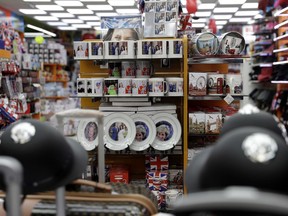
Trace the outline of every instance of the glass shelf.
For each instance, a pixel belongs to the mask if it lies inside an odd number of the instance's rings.
[[[208,56],[195,56],[191,58],[188,59],[188,64],[213,64],[230,63],[243,63],[243,59],[247,58],[251,58],[249,56],[235,55],[210,55]]]
[[[288,51],[288,47],[284,47],[286,48],[282,48],[274,50],[273,51],[274,53],[283,52],[287,52]]]
[[[204,96],[189,96],[188,99],[191,100],[222,100],[228,95],[208,95]],[[235,95],[230,94],[232,95],[231,96],[235,99],[233,100],[243,100],[243,97],[246,97],[250,95],[239,94]]]

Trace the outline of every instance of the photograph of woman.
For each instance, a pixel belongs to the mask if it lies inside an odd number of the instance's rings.
[[[135,28],[124,28],[120,29],[114,28],[116,29],[109,29],[106,34],[103,38],[104,41],[113,41],[130,40],[139,40],[140,38],[140,29]]]
[[[143,141],[147,138],[149,134],[149,130],[146,124],[142,122],[135,122],[136,127],[136,131],[135,140],[139,142]]]
[[[116,122],[114,123],[113,123],[109,129],[109,136],[115,141],[120,141],[126,138],[127,134],[128,134],[128,130],[126,125],[124,123],[120,122]]]
[[[85,137],[87,140],[87,141],[91,142],[95,140],[97,136],[98,132],[98,128],[96,123],[94,122],[89,122],[86,126],[84,130]]]
[[[170,123],[169,123],[165,121],[161,121],[163,122],[158,122],[156,125],[156,132],[157,130],[156,136],[158,140],[162,141],[166,141],[168,140],[172,137],[173,133],[173,129]]]

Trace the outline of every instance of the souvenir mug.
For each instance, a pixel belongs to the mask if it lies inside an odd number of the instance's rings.
[[[134,78],[136,79],[132,79],[132,96],[147,96],[147,79],[145,78]]]
[[[92,81],[92,95],[95,96],[103,96],[103,80],[105,79],[101,78],[93,78]]]
[[[136,73],[136,77],[139,78],[149,78],[151,74],[151,69],[150,62],[148,61],[137,61],[136,63],[136,67],[135,69]]]
[[[165,82],[164,78],[150,78],[148,82],[149,82],[148,86],[149,92],[149,96],[164,96],[164,94],[168,92],[166,81]]]
[[[181,198],[182,198],[182,192],[181,194],[178,190],[174,189],[170,189],[166,191],[165,194],[166,208],[168,209],[172,209],[177,201]]]
[[[104,96],[108,96],[106,97],[113,96],[117,96],[118,94],[118,79],[116,78],[105,78],[104,81]]]
[[[166,81],[168,86],[168,90],[167,95],[170,96],[183,96],[183,78],[177,77],[169,77],[171,78],[166,78]]]
[[[132,94],[132,82],[131,78],[121,78],[119,79],[118,80],[118,96],[131,96]]]
[[[243,88],[243,83],[241,74],[226,74],[225,81],[226,79],[226,83],[225,88],[226,94],[236,95],[238,94],[242,94]]]
[[[132,62],[126,61],[128,62],[124,61],[126,62],[122,62],[122,67],[121,74],[122,78],[129,77],[134,78],[135,76],[135,63],[131,61]]]
[[[223,94],[224,80],[224,74],[211,73],[208,73],[208,94],[212,95]]]
[[[82,96],[86,95],[86,79],[84,78],[77,78],[77,94],[78,96]]]

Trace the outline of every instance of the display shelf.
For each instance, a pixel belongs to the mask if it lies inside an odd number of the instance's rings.
[[[287,13],[288,11],[288,7],[286,7],[274,13],[274,17],[277,17]]]
[[[288,80],[272,80],[271,83],[276,84],[288,84]]]
[[[283,27],[288,27],[288,20],[286,20],[274,26],[275,31],[276,30]]]
[[[250,66],[255,67],[272,67],[273,65],[273,63],[256,63],[258,64],[253,64]]]
[[[45,96],[41,98],[43,99],[47,99],[56,100],[67,99],[70,97],[68,96]]]
[[[257,52],[259,53],[255,53],[251,56],[253,57],[262,56],[270,56],[274,54],[271,52]]]
[[[45,80],[45,82],[62,82],[65,83],[70,81],[68,80],[61,80],[57,79],[59,80],[55,79],[47,79],[49,80]]]
[[[260,46],[269,45],[273,43],[273,40],[271,39],[267,40],[264,40],[255,42],[254,45],[255,46]]]
[[[285,52],[287,52],[288,51],[288,47],[284,47],[286,48],[282,48],[273,50],[274,53]]]
[[[0,49],[0,59],[10,59],[11,57],[11,52],[6,50]]]
[[[195,134],[189,133],[189,135],[188,133],[189,137],[206,137],[211,136],[215,137],[216,136],[217,137],[221,134]]]
[[[210,56],[196,56],[188,59],[188,64],[215,64],[232,63],[243,63],[244,59],[243,61],[244,58],[249,58],[248,56],[234,55],[212,55]]]
[[[279,65],[288,64],[288,60],[283,61],[273,62],[273,65]]]
[[[204,96],[189,96],[188,99],[191,100],[222,100],[228,95],[208,95]],[[234,99],[235,100],[243,100],[243,97],[249,96],[247,95],[235,95],[231,94],[231,95]]]
[[[274,42],[281,40],[284,40],[282,39],[287,40],[288,40],[288,34],[284,34],[284,35],[279,36],[275,38],[274,37]]]
[[[271,29],[267,30],[262,30],[258,32],[253,33],[253,35],[257,36],[258,35],[267,35],[268,34],[269,35],[273,33],[275,31],[273,29],[269,30]]]

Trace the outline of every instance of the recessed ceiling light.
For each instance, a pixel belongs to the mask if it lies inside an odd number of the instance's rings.
[[[193,24],[192,22],[192,27],[195,28],[202,28],[206,25],[202,23],[197,23]]]
[[[215,21],[216,23],[216,25],[225,25],[227,22],[227,20],[219,20]]]
[[[101,30],[103,29],[99,26],[94,27],[95,30]]]
[[[136,3],[135,2],[134,0],[121,0],[123,1],[115,0],[108,0],[108,3],[112,6],[132,6]]]
[[[227,20],[231,18],[233,16],[231,15],[227,15],[221,14],[223,15],[215,15],[212,17],[216,20]]]
[[[239,18],[232,18],[228,21],[231,22],[246,22],[250,21],[251,18],[246,17],[243,17]]]
[[[110,5],[87,5],[87,8],[91,10],[104,11],[109,11],[113,10],[113,7]]]
[[[91,10],[87,9],[67,9],[68,12],[72,14],[93,14],[95,13]]]
[[[24,32],[24,36],[25,38],[30,37],[31,38],[32,37],[33,38],[38,36],[47,37],[52,37],[49,35],[47,35],[43,33],[39,32]]]
[[[196,20],[192,20],[192,24],[195,23],[206,23],[207,21],[208,20],[204,18],[200,18]]]
[[[258,8],[258,4],[260,3],[255,2],[253,3],[244,3],[241,8],[248,9],[257,9]]]
[[[96,13],[96,15],[100,17],[109,16],[116,16],[119,14],[115,13]]]
[[[238,9],[238,7],[217,7],[219,8],[215,8],[213,11],[213,13],[233,13],[237,11]]]
[[[55,1],[56,4],[62,6],[73,6],[71,7],[76,6],[83,6],[83,3],[82,3],[78,1],[77,1],[73,0],[75,1],[71,0],[72,1],[68,0],[66,1]]]
[[[83,23],[83,20],[77,19],[62,19],[63,22],[68,23]]]
[[[49,16],[34,16],[34,18],[40,21],[58,21],[59,19],[57,17]]]
[[[116,12],[120,14],[127,14],[125,13],[130,14],[140,14],[140,11],[137,9],[116,9]]]
[[[72,30],[70,31],[74,30],[78,30],[76,29],[78,28],[69,26],[65,26],[63,27],[61,26],[57,28],[60,30],[67,30],[65,31]]]
[[[50,2],[52,0],[22,0],[25,2]]]
[[[85,24],[89,25],[94,26],[100,26],[102,24],[99,22],[88,22]]]
[[[254,19],[259,19],[264,18],[264,16],[260,14],[258,14],[254,16]]]
[[[40,14],[47,14],[45,11],[37,9],[19,9],[19,10],[21,13],[29,15],[30,14],[35,14],[33,15]]]
[[[64,9],[64,8],[58,5],[35,5],[38,9],[48,11],[63,11]]]
[[[78,28],[91,28],[91,26],[86,24],[72,24],[73,27]]]
[[[218,25],[217,24],[217,29],[222,29],[223,27],[224,26]]]
[[[79,0],[82,2],[105,2],[107,0]]]
[[[183,14],[187,14],[188,12],[186,8],[182,8]]]
[[[49,35],[53,37],[57,36],[56,35],[55,33],[51,32],[39,27],[29,24],[28,23],[27,27],[33,29],[37,31],[42,32]]]
[[[196,12],[195,16],[200,17],[209,17],[211,14],[211,12],[209,11],[205,12]]]
[[[62,22],[47,22],[48,25],[53,26],[66,26],[69,24]]]
[[[51,15],[56,17],[63,18],[76,17],[72,14],[68,13],[50,13]]]
[[[254,16],[260,12],[258,11],[254,10],[256,11],[237,11],[235,14],[235,16]]]
[[[203,3],[198,6],[198,10],[202,10],[205,9],[203,10],[213,9],[215,6],[215,4],[211,3]]]
[[[92,21],[99,20],[101,19],[97,16],[78,16],[79,19],[87,21]]]
[[[219,0],[219,4],[221,5],[225,4],[226,5],[241,5],[245,3],[247,1],[245,0],[232,0],[234,1],[228,0]]]

